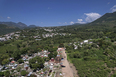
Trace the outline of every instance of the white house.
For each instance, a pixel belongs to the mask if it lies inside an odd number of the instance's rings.
[[[82,42],[87,43],[88,43],[88,40],[85,40]]]

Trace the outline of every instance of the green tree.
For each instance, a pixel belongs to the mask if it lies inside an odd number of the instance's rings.
[[[9,72],[8,70],[4,72],[4,76],[7,77],[11,76],[10,75],[10,70]]]
[[[9,60],[8,59],[5,59],[2,61],[2,65],[8,64],[9,62]]]
[[[45,66],[43,65],[45,61],[44,60],[44,59],[38,56],[35,57],[29,60],[30,67],[36,70],[38,68],[43,68]]]
[[[27,70],[22,70],[21,73],[22,76],[25,76],[29,73],[25,71]]]
[[[0,72],[0,77],[3,77],[4,76],[4,72]]]
[[[23,63],[25,62],[21,59],[18,60],[19,64]]]

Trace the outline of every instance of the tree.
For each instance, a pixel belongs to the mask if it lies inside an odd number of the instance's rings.
[[[4,76],[4,72],[0,72],[0,77],[3,77]]]
[[[25,75],[29,73],[25,71],[27,70],[22,70],[21,73],[22,76],[27,76]]]
[[[63,43],[60,43],[59,48],[62,47],[60,48],[64,47],[64,44]]]
[[[2,65],[8,64],[9,62],[9,60],[8,59],[5,59],[2,61]]]
[[[37,77],[35,74],[31,74],[30,77]]]
[[[43,68],[45,66],[43,65],[45,61],[44,60],[44,59],[38,56],[35,57],[29,60],[30,67],[36,70],[38,68]]]
[[[51,59],[52,58],[55,58],[57,56],[57,52],[55,51],[53,52],[52,52],[47,56]]]
[[[15,60],[17,60],[21,58],[20,53],[20,51],[16,50],[18,51],[13,51],[15,52],[11,55],[13,56]]]
[[[4,45],[1,41],[0,44],[0,46],[3,46]]]
[[[21,59],[18,60],[19,64],[23,63],[25,62]]]
[[[8,70],[4,72],[4,76],[7,77],[11,76],[10,75],[10,70],[9,72]]]

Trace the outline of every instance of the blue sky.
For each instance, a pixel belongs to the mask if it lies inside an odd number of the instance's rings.
[[[91,22],[100,17],[106,13],[110,13],[116,11],[116,0],[0,0],[0,21],[7,21],[18,22],[22,22],[28,25],[34,25],[32,24],[39,26],[57,26],[68,25],[76,23],[84,23]]]

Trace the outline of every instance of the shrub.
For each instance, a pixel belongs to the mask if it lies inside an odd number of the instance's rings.
[[[35,74],[31,74],[30,77],[37,77]]]
[[[111,75],[111,77],[116,77],[116,72],[115,74]]]
[[[17,69],[15,69],[19,72],[20,72],[21,68],[22,67],[17,67]]]
[[[19,64],[23,63],[25,62],[21,59],[18,60]]]
[[[0,77],[3,76],[4,76],[4,72],[0,72]]]
[[[21,73],[22,76],[26,76],[26,74],[29,74],[24,70],[22,70]]]
[[[8,70],[4,72],[4,76],[7,77],[11,76],[10,75],[10,70],[9,72]]]

